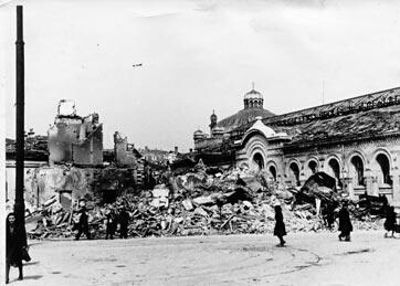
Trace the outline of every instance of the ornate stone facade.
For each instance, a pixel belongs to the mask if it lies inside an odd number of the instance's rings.
[[[199,130],[195,132],[195,150],[199,155],[208,154],[223,155],[228,145],[235,158],[233,164],[239,167],[260,168],[266,170],[272,179],[289,187],[300,187],[314,172],[323,171],[336,178],[338,188],[347,191],[350,197],[355,198],[359,195],[366,192],[373,195],[385,194],[392,203],[400,206],[400,88],[394,88],[324,105],[276,116],[263,108],[263,95],[253,90],[244,96],[244,109],[234,115],[213,124],[213,128],[223,128],[217,132],[210,131],[210,136]],[[233,162],[221,162],[221,166],[231,166]]]

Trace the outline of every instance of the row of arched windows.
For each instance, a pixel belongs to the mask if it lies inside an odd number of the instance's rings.
[[[383,153],[378,153],[371,164],[372,176],[376,177],[379,185],[392,185],[390,170],[390,161],[387,155]],[[360,155],[355,154],[350,158],[348,169],[348,176],[353,179],[354,186],[366,186],[365,177],[365,171],[366,171],[364,162]],[[339,162],[336,158],[331,158],[327,163],[327,165],[324,171],[337,180],[339,189],[342,187],[342,183],[340,179],[342,177],[341,170],[343,169]],[[287,170],[287,178],[292,181],[294,185],[299,186],[301,185],[300,178],[300,169],[298,163],[293,161],[290,164]],[[304,169],[306,178],[319,171],[318,168],[318,162],[315,160],[309,160]],[[275,165],[269,165],[268,170],[274,180],[276,180],[277,172]]]

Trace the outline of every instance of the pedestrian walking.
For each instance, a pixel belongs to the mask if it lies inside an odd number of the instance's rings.
[[[324,220],[326,225],[329,230],[332,230],[334,222],[335,222],[335,206],[333,203],[329,202],[328,202],[326,206],[323,210],[323,214]]]
[[[86,235],[87,239],[91,239],[90,232],[89,234],[88,216],[86,210],[85,201],[81,200],[79,203],[80,208],[78,212],[79,216],[79,218],[78,222],[75,227],[78,231],[75,237],[75,240],[79,240],[83,232]]]
[[[125,238],[125,240],[128,236],[128,227],[130,216],[125,207],[122,207],[119,213],[118,219],[120,227],[120,238]]]
[[[384,223],[384,228],[387,232],[385,234],[385,238],[389,236],[388,235],[391,231],[391,235],[392,239],[394,237],[394,233],[396,229],[397,221],[397,215],[395,211],[394,210],[394,206],[393,208],[392,206],[388,208],[386,215],[386,219]]]
[[[341,232],[339,235],[339,239],[341,242],[343,238],[346,241],[351,241],[350,234],[353,230],[353,227],[350,218],[349,212],[347,207],[347,203],[345,203],[340,210],[338,215],[339,219],[339,231]]]
[[[23,281],[23,265],[22,263],[24,247],[26,250],[27,244],[26,233],[24,227],[20,221],[14,213],[9,213],[6,219],[6,284],[10,283],[9,282],[9,275],[11,266],[18,267],[19,271],[19,275],[18,279]]]
[[[109,208],[106,211],[106,221],[105,219],[106,225],[106,235],[105,239],[113,239],[116,230],[117,224],[116,216],[113,210]]]
[[[287,234],[286,232],[285,225],[283,219],[282,209],[280,205],[281,204],[276,203],[274,207],[275,209],[275,222],[276,220],[274,231],[274,235],[278,237],[280,242],[279,246],[283,247],[285,244],[286,243],[284,239],[282,238]]]

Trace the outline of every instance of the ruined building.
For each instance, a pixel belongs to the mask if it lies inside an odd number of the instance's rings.
[[[134,145],[135,144],[128,143],[127,137],[123,137],[120,133],[121,132],[116,131],[114,134],[114,150],[115,162],[118,167],[122,167],[129,166],[133,167],[137,165],[141,160],[142,156],[136,149]]]
[[[300,187],[310,175],[318,171],[323,171],[337,179],[338,188],[344,190],[353,198],[366,192],[373,195],[386,195],[390,201],[400,205],[400,88],[394,88],[281,115],[275,115],[263,107],[264,97],[254,89],[244,95],[244,108],[235,114],[219,121],[215,113],[211,116],[210,135],[200,130],[194,132],[194,145],[196,153],[206,163],[233,166],[264,169],[269,175],[271,179],[291,187]]]
[[[58,106],[58,111],[54,123],[48,131],[48,149],[50,154],[49,161],[49,165],[64,163],[72,163],[77,166],[95,166],[103,164],[103,134],[102,125],[99,121],[99,115],[96,113],[83,117],[76,115],[75,105],[72,101],[61,100]]]

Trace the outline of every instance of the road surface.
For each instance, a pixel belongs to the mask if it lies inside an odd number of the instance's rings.
[[[33,260],[24,267],[25,280],[17,282],[17,268],[12,268],[10,285],[50,285],[54,286],[69,285],[108,285],[112,286],[133,285],[294,285],[336,285],[400,285],[400,239],[383,238],[383,232],[357,232],[353,234],[352,242],[338,242],[337,233],[305,233],[289,234],[286,238],[288,243],[287,247],[276,247],[277,239],[271,235],[255,235],[161,238],[130,239],[126,240],[64,241],[32,241],[30,252]]]

